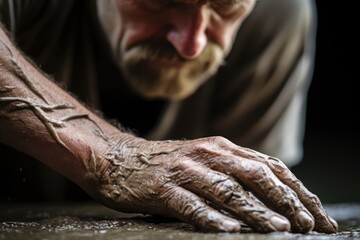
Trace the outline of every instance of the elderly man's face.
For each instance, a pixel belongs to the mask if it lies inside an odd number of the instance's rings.
[[[144,96],[150,98],[181,99],[190,95],[208,78],[217,71],[231,47],[238,28],[247,15],[251,12],[256,0],[98,0],[98,14],[102,25],[120,65],[127,79],[134,89]]]

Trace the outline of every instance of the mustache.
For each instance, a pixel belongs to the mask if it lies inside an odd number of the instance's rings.
[[[179,62],[194,61],[191,59],[187,59],[183,57],[180,55],[172,44],[166,41],[149,41],[145,42],[139,43],[131,47],[129,51],[136,50],[137,59],[141,61],[141,60],[145,60],[149,61],[162,59],[167,61],[174,62]]]
[[[197,58],[190,59],[182,57],[178,52],[174,46],[170,43],[166,41],[148,40],[149,41],[144,41],[130,47],[127,51],[122,54],[120,66],[127,72],[127,67],[136,67],[147,66],[148,63],[160,61],[159,60],[163,62],[174,63],[174,64],[184,62],[191,63],[193,67],[196,65],[205,71],[210,65],[212,69],[215,65],[225,65],[225,55],[223,51],[219,45],[211,41],[208,42],[203,51]]]

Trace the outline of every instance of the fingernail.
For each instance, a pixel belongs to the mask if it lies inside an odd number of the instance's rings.
[[[231,220],[227,220],[227,219],[222,222],[222,225],[224,229],[224,231],[231,232],[239,232],[241,228],[240,225],[241,224],[237,221]]]
[[[270,218],[270,222],[274,228],[278,231],[290,231],[290,222],[285,218],[277,216],[273,216]]]
[[[309,215],[309,214],[304,211],[299,211],[296,217],[296,222],[298,225],[299,231],[303,233],[309,232],[309,231],[313,230],[314,226],[314,221],[313,217]]]

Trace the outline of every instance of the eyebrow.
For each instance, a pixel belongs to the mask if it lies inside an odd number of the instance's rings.
[[[209,0],[209,1],[217,4],[232,5],[233,5],[245,2],[248,0]],[[177,2],[182,3],[186,2],[190,3],[194,3],[195,4],[199,2],[203,1],[205,0],[157,0],[161,2],[166,2],[170,3],[172,2],[176,3]]]
[[[210,0],[211,2],[215,2],[219,4],[231,5],[241,3],[247,1],[245,0]]]

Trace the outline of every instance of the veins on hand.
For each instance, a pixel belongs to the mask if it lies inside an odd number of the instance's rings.
[[[87,162],[89,171],[90,170],[97,180],[105,194],[112,199],[126,198],[139,199],[147,197],[143,194],[147,191],[138,191],[136,189],[142,185],[147,186],[146,180],[154,170],[150,168],[163,164],[163,158],[177,150],[177,148],[168,150],[153,148],[154,145],[159,144],[159,142],[152,142],[146,141],[145,146],[143,142],[136,138],[131,138],[112,141],[108,141],[109,147],[106,153],[101,156],[95,156],[93,152],[90,149],[90,159],[93,159]],[[133,188],[136,184],[137,188]]]

